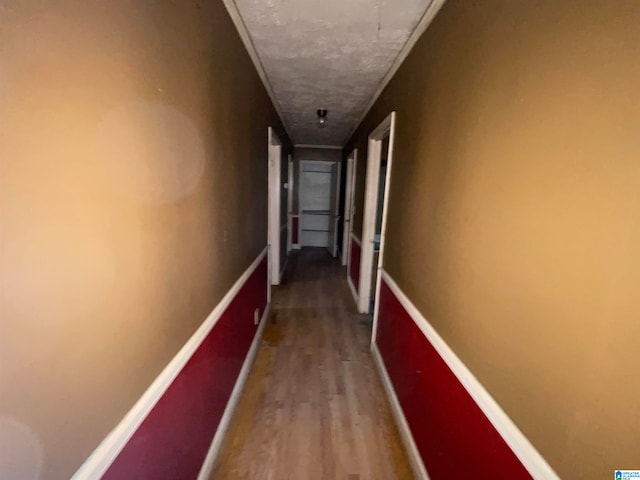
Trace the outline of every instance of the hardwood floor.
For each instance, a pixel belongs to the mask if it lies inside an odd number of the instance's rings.
[[[413,478],[369,351],[371,328],[369,317],[357,314],[344,271],[325,249],[305,249],[292,255],[283,285],[273,289],[271,318],[265,329],[262,343],[230,427],[212,478],[216,480],[375,480],[409,479]]]

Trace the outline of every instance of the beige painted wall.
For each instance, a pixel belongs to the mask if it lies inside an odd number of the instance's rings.
[[[366,136],[392,109],[398,112],[385,265],[388,271],[463,361],[563,478],[597,479],[610,477],[614,468],[640,468],[640,384],[638,350],[640,339],[640,221],[640,3],[634,0],[604,2],[591,0],[488,1],[449,0],[375,105],[347,147],[357,146],[365,159]],[[359,169],[358,208],[362,211],[364,168]]]
[[[14,2],[0,0],[0,444],[9,458],[24,460],[25,470],[11,470],[22,480],[28,480],[41,461],[43,479],[67,479],[125,414],[266,244],[267,125],[275,125],[286,142],[279,120],[221,2],[88,2],[76,0]],[[10,478],[0,465],[0,478]]]

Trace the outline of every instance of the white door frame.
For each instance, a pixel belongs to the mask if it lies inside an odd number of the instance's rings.
[[[340,207],[339,203],[341,191],[341,180],[342,162],[342,158],[339,162],[335,162],[337,171],[336,175],[335,196],[334,201],[335,203],[333,212],[331,212],[332,218],[329,220],[333,222],[333,243],[330,247],[332,257],[336,258],[338,250],[338,227],[340,219]]]
[[[343,266],[349,265],[351,252],[351,237],[353,226],[353,222],[355,211],[354,207],[355,191],[355,184],[357,165],[357,148],[351,152],[347,158],[347,162],[345,188],[345,200],[343,226],[343,245],[341,262]]]
[[[291,153],[288,157],[287,191],[287,253],[291,252],[293,246],[292,243],[293,232],[292,228],[293,212],[293,194],[294,172],[294,166]]]
[[[280,266],[281,240],[281,227],[280,222],[281,210],[281,152],[282,148],[281,143],[276,133],[272,127],[268,127],[268,234],[269,256],[269,269],[270,285],[279,285],[281,278]]]
[[[380,240],[380,245],[376,275],[377,281],[374,309],[374,320],[372,338],[375,338],[377,323],[377,313],[379,304],[380,278],[384,255],[384,242],[386,230],[387,208],[391,179],[394,140],[395,132],[395,112],[392,112],[371,133],[368,138],[367,163],[364,212],[363,219],[363,229],[361,243],[361,259],[358,295],[358,310],[362,313],[368,313],[371,299],[371,285],[373,273],[374,241],[380,170],[382,142],[385,137],[389,135],[389,146],[383,204],[382,222]]]

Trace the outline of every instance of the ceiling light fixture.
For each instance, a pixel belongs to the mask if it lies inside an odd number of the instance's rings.
[[[326,127],[327,123],[327,113],[328,113],[326,109],[319,109],[317,110],[317,114],[318,120],[317,118],[318,125],[321,129],[322,128]]]

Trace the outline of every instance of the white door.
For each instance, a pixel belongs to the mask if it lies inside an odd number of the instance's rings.
[[[269,127],[268,134],[268,228],[269,263],[270,285],[276,285],[280,284],[281,245],[281,144],[277,135],[271,127]]]
[[[329,222],[329,240],[328,249],[330,253],[334,258],[337,256],[338,238],[338,223],[340,218],[339,213],[339,199],[341,164],[339,163],[335,163],[331,165],[330,196],[330,204],[329,213],[330,217]]]
[[[351,249],[351,237],[353,225],[353,217],[355,212],[354,207],[355,179],[357,164],[357,149],[355,149],[347,159],[347,166],[345,188],[344,222],[343,229],[342,265],[345,266],[349,264]]]

